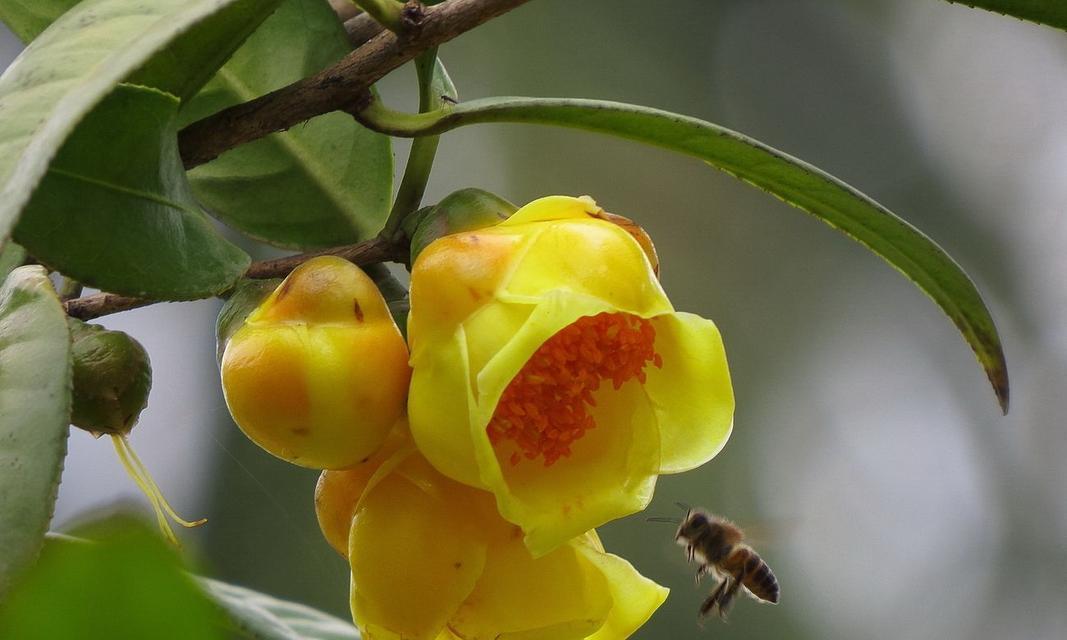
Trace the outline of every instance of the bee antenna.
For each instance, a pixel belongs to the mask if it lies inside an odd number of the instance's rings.
[[[691,511],[691,506],[683,502],[678,501],[680,502],[675,502],[675,505],[682,509],[686,511]]]
[[[681,520],[679,518],[665,517],[650,517],[645,519],[648,522],[661,522],[675,524],[681,524]]]

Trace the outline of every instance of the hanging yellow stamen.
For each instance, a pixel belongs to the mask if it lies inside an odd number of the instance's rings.
[[[161,531],[166,538],[177,546],[181,545],[168,521],[167,516],[176,523],[187,528],[197,527],[207,522],[207,518],[202,518],[195,521],[188,521],[179,516],[167,501],[159,487],[124,435],[114,433],[111,438],[115,449],[122,464],[128,474],[141,490],[152,505]]]

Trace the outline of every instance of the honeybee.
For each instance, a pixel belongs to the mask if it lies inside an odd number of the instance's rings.
[[[689,562],[696,560],[699,564],[696,576],[697,584],[705,575],[710,574],[720,582],[703,603],[699,611],[700,618],[706,617],[717,608],[719,616],[724,619],[738,592],[743,591],[760,601],[775,604],[779,601],[780,589],[776,578],[771,569],[751,547],[744,543],[744,532],[731,522],[698,508],[694,509],[679,503],[687,512],[683,520],[671,518],[652,518],[648,520],[679,523],[675,538],[676,542],[684,547]]]

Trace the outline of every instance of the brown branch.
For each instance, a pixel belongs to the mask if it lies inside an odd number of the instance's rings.
[[[356,110],[369,96],[368,89],[378,80],[425,50],[443,43],[489,20],[523,4],[529,0],[451,0],[413,13],[403,34],[381,33],[331,67],[319,73],[248,102],[231,107],[191,124],[179,133],[179,147],[186,168],[191,168],[210,161],[225,151],[277,131],[283,131],[310,118],[330,112]]]
[[[349,42],[352,47],[360,47],[376,36],[386,29],[367,14],[360,14],[345,21],[344,26]]]
[[[407,251],[381,238],[376,238],[359,243],[310,253],[295,255],[252,263],[246,272],[245,277],[258,279],[277,278],[286,276],[295,268],[310,258],[323,255],[333,255],[341,257],[358,265],[363,266],[389,261],[402,261],[406,257],[402,251]],[[130,297],[105,292],[66,301],[64,307],[69,316],[83,320],[89,320],[102,316],[142,307],[166,301],[147,298]]]

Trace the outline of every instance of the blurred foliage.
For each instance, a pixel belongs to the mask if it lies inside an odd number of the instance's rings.
[[[142,524],[127,516],[99,522],[79,529],[75,533],[94,542],[66,542],[49,544],[36,567],[20,582],[0,608],[0,637],[23,640],[54,640],[65,638],[84,640],[152,639],[157,640],[221,640],[222,616],[189,576],[183,572],[173,551]]]

